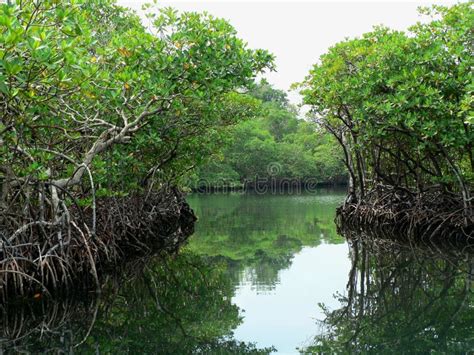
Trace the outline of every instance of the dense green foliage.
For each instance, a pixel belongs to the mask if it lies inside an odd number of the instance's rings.
[[[194,187],[214,187],[252,185],[259,183],[281,182],[283,181],[299,183],[320,183],[345,182],[345,174],[341,151],[333,137],[320,129],[316,124],[299,118],[296,109],[287,101],[285,92],[272,88],[267,81],[263,80],[252,88],[249,94],[262,102],[261,113],[258,117],[242,121],[229,129],[228,136],[220,153],[212,158],[210,162],[198,169],[190,185]]]
[[[469,1],[449,8],[437,7],[422,12],[433,15],[433,21],[414,25],[407,33],[379,27],[359,38],[338,43],[322,56],[305,81],[303,91],[305,102],[311,106],[315,119],[329,130],[336,138],[345,151],[345,161],[350,174],[353,187],[351,200],[360,200],[375,186],[383,184],[420,194],[434,187],[445,192],[453,192],[463,199],[465,214],[471,214],[470,192],[474,178],[473,143],[474,139],[472,110],[474,50],[472,38],[474,23],[473,2]]]
[[[236,36],[236,32],[227,22],[207,14],[188,13],[178,14],[175,10],[146,8],[151,25],[146,29],[136,14],[115,5],[113,0],[17,1],[0,5],[0,179],[1,187],[0,204],[2,215],[16,218],[0,218],[0,224],[13,231],[28,222],[40,219],[42,224],[55,224],[68,218],[66,208],[73,202],[89,202],[96,195],[117,195],[136,192],[171,179],[175,180],[214,151],[224,127],[252,114],[257,100],[238,93],[251,85],[257,73],[272,66],[272,57],[265,51],[247,49],[245,43]],[[24,215],[19,211],[31,211]]]

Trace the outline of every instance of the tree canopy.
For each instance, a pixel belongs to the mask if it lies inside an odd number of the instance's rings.
[[[473,86],[473,53],[472,30],[474,23],[474,12],[470,1],[447,8],[439,6],[429,9],[423,9],[422,13],[433,16],[432,21],[412,26],[408,32],[395,31],[384,27],[378,27],[359,38],[347,40],[333,46],[313,68],[303,84],[304,101],[311,106],[314,119],[328,129],[337,138],[345,153],[345,162],[350,174],[352,185],[351,200],[360,200],[375,186],[383,184],[421,194],[434,186],[445,191],[456,193],[463,198],[465,214],[471,214],[470,192],[474,178],[473,144],[474,139],[472,102]]]
[[[253,84],[258,73],[273,68],[273,56],[264,50],[249,49],[229,23],[206,13],[180,13],[170,8],[161,9],[156,5],[145,5],[146,25],[134,12],[116,5],[114,0],[18,0],[0,4],[0,226],[2,270],[4,290],[18,288],[20,293],[33,291],[31,287],[58,287],[60,281],[68,282],[86,268],[98,279],[95,264],[114,261],[126,247],[127,240],[133,240],[136,247],[139,227],[148,228],[164,210],[176,215],[169,225],[175,225],[186,207],[170,185],[178,184],[180,178],[214,151],[225,127],[254,114],[258,101],[242,93]],[[131,222],[123,215],[136,212]],[[148,233],[157,240],[165,236]]]
[[[56,224],[66,213],[60,201],[89,203],[94,196],[127,194],[142,191],[157,181],[161,183],[180,176],[207,156],[218,143],[222,128],[252,114],[255,108],[255,100],[240,93],[242,88],[249,87],[258,73],[272,67],[272,56],[265,51],[248,49],[246,43],[237,37],[235,29],[225,21],[204,13],[179,13],[170,8],[158,9],[149,4],[146,8],[150,25],[146,28],[135,13],[116,5],[113,0],[19,1],[0,5],[0,158],[1,205],[2,216],[19,214],[33,204],[42,215],[26,215],[21,218],[2,218],[0,224],[14,231],[25,222],[40,220]]]

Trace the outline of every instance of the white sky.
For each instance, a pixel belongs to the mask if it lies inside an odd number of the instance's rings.
[[[456,3],[448,0],[438,1],[400,1],[396,2],[383,0],[366,2],[352,1],[334,1],[330,2],[312,1],[252,1],[208,0],[192,2],[181,0],[159,1],[159,6],[171,6],[182,11],[206,11],[216,16],[227,19],[236,29],[240,38],[244,39],[251,48],[267,49],[276,56],[277,72],[269,73],[264,75],[274,86],[287,91],[292,83],[302,81],[318,58],[331,46],[347,37],[355,37],[371,30],[374,25],[383,24],[391,28],[403,30],[421,19],[416,12],[419,5],[442,4],[447,5]],[[139,10],[147,0],[117,0],[120,5]],[[288,96],[293,103],[299,103],[299,94],[292,93]]]

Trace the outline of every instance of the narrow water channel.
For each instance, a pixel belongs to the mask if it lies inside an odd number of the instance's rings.
[[[189,200],[199,219],[196,226],[196,232],[187,248],[201,255],[225,262],[227,272],[235,290],[232,300],[241,310],[243,321],[233,332],[237,340],[256,344],[258,348],[271,347],[282,353],[292,353],[308,344],[319,331],[324,315],[317,303],[323,303],[335,309],[340,303],[332,296],[344,292],[351,264],[348,255],[348,247],[343,238],[337,235],[334,223],[335,210],[344,198],[344,191],[321,190],[314,194],[296,195],[277,194],[273,195],[240,194],[228,195],[194,195]]]
[[[345,196],[342,191],[322,190],[312,194],[301,195],[269,195],[239,194],[191,195],[188,200],[199,218],[194,235],[177,256],[152,256],[131,261],[105,280],[101,295],[88,293],[62,299],[43,297],[27,300],[16,300],[1,307],[0,353],[45,353],[154,354],[260,354],[275,352],[283,354],[308,353],[423,353],[464,354],[474,349],[474,302],[472,280],[474,273],[474,255],[466,250],[449,251],[399,246],[382,241],[347,240],[337,234],[334,222],[335,210]]]

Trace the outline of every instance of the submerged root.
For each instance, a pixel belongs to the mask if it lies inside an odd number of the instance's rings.
[[[9,295],[22,296],[58,291],[67,291],[78,280],[87,287],[99,286],[100,271],[112,267],[128,256],[144,254],[159,250],[176,251],[193,232],[195,217],[191,209],[180,192],[173,188],[168,188],[156,193],[144,196],[135,196],[119,198],[105,198],[96,202],[95,213],[91,214],[87,209],[77,207],[69,209],[67,223],[34,221],[27,223],[13,231],[3,227],[0,248],[0,296],[5,300]],[[96,227],[95,234],[91,226]]]

